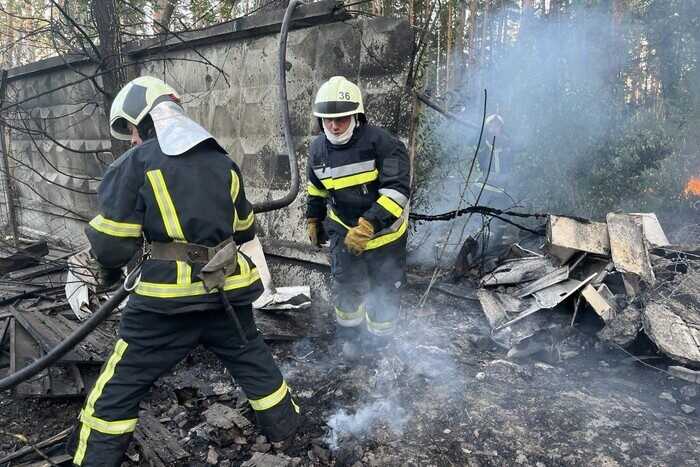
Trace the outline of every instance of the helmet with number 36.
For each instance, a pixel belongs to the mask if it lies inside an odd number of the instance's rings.
[[[334,76],[321,85],[317,93],[313,107],[313,115],[320,118],[336,118],[358,114],[358,118],[362,121],[366,121],[364,110],[362,95],[359,87],[342,76]]]

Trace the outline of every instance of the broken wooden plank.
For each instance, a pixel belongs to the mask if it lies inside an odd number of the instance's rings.
[[[72,427],[66,429],[55,435],[34,445],[35,448],[42,449],[53,445],[65,440],[69,436],[73,429]],[[26,446],[14,452],[13,452],[0,459],[0,466],[11,461],[22,457],[30,453],[35,452],[32,446]]]
[[[496,269],[482,277],[481,284],[485,286],[503,285],[510,284],[519,284],[523,282],[534,280],[555,270],[555,267],[550,258],[544,257],[536,257],[534,258],[524,258],[511,261],[496,268]]]
[[[40,347],[15,319],[12,319],[10,329],[10,375],[34,362],[42,356]],[[15,395],[26,396],[44,395],[49,387],[48,370],[44,370],[36,376],[15,386],[12,390]]]
[[[40,312],[28,311],[20,311],[13,307],[11,307],[14,316],[39,344],[44,352],[48,352],[62,342],[78,328],[79,324],[71,321],[60,315],[50,316]],[[109,356],[115,338],[107,335],[97,328],[72,350],[62,357],[59,361],[70,363],[89,363],[102,364]]]
[[[590,284],[589,284],[583,288],[581,292],[582,295],[593,309],[606,324],[611,319],[615,311],[615,307],[614,302],[610,303],[603,295]]]
[[[506,294],[496,292],[483,288],[477,290],[476,295],[480,302],[491,328],[495,328],[509,319],[509,313],[517,313],[523,310],[522,301]]]
[[[14,291],[4,294],[0,298],[0,306],[10,304],[24,298],[48,295],[55,293],[62,293],[65,289],[65,285],[50,287],[27,285],[23,285]],[[3,287],[3,292],[8,292],[7,287]]]
[[[517,294],[517,298],[523,298],[546,287],[553,285],[568,279],[569,275],[569,266],[563,266],[558,268],[546,275],[528,284],[519,290]]]
[[[43,460],[20,465],[17,467],[46,467],[59,466],[73,459],[72,455],[66,454],[61,454],[55,456],[49,457],[48,460]]]
[[[547,224],[547,243],[552,246],[571,249],[605,255],[610,255],[610,243],[608,235],[608,231],[605,223],[586,221],[563,216],[550,215]]]
[[[11,317],[7,317],[1,321],[0,322],[0,349],[2,348],[10,326],[10,320],[14,318]]]
[[[609,213],[607,217],[607,226],[609,234],[612,258],[617,270],[621,272],[635,274],[649,284],[653,284],[655,279],[644,237],[641,217],[625,214]]]
[[[7,277],[14,281],[24,281],[62,271],[67,269],[67,263],[59,264],[52,263],[48,264],[42,264],[35,266],[26,268],[8,273]]]
[[[5,274],[9,272],[19,270],[37,264],[40,258],[46,256],[49,252],[48,246],[46,241],[41,241],[29,245],[15,251],[11,255],[0,258],[0,274]]]
[[[186,461],[190,455],[180,445],[178,439],[172,434],[167,429],[157,418],[147,412],[141,412],[139,415],[139,422],[134,433],[134,438],[140,449],[147,464],[156,467],[166,467],[183,465],[188,465]]]
[[[668,246],[670,243],[663,230],[657,217],[654,213],[632,213],[629,215],[637,216],[642,219],[642,223],[644,236],[648,243],[653,246],[656,247]]]

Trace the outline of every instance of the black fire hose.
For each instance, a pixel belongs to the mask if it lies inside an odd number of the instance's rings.
[[[253,205],[254,212],[258,213],[267,212],[285,207],[292,203],[297,197],[299,190],[299,178],[295,147],[292,137],[286,86],[286,52],[287,36],[293,12],[300,0],[290,0],[286,10],[280,32],[279,49],[279,73],[278,94],[281,106],[286,143],[288,147],[291,180],[289,192],[279,199],[262,202]],[[119,304],[129,295],[123,284],[110,299],[106,302],[64,341],[50,351],[44,356],[18,371],[0,380],[0,390],[9,389],[34,376],[54,363],[71,350],[108,317]]]
[[[290,188],[286,195],[280,198],[253,204],[253,208],[254,212],[259,213],[268,212],[285,207],[292,203],[298,195],[300,182],[294,142],[292,137],[287,94],[286,77],[286,60],[287,38],[289,28],[294,9],[299,5],[299,0],[290,0],[286,9],[280,33],[278,56],[278,95],[281,108],[286,144],[288,148],[288,156],[290,167]]]
[[[122,284],[117,291],[94,313],[73,332],[68,338],[52,349],[44,356],[18,371],[0,380],[0,390],[5,390],[11,388],[24,381],[34,376],[54,363],[71,350],[79,343],[111,314],[116,307],[128,296],[129,293]]]

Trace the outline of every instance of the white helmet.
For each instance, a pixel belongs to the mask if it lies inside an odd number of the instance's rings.
[[[112,104],[110,112],[110,130],[113,137],[122,140],[130,140],[131,134],[128,123],[138,126],[157,104],[167,101],[179,101],[180,96],[173,88],[158,78],[143,76],[129,82],[119,91]]]
[[[320,118],[335,118],[358,114],[361,120],[365,121],[363,101],[361,92],[359,87],[342,76],[334,76],[321,85],[317,93],[313,107],[313,115]]]
[[[499,114],[495,113],[490,115],[485,119],[485,126],[490,127],[494,127],[492,126],[498,125],[502,128],[504,125],[504,120]]]

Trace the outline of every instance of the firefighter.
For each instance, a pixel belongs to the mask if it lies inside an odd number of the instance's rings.
[[[142,241],[149,253],[143,265],[140,279],[129,298],[120,323],[120,337],[79,414],[79,423],[69,444],[75,466],[119,466],[137,423],[139,404],[155,380],[168,371],[200,344],[220,358],[247,396],[262,432],[273,442],[283,444],[292,437],[299,423],[299,408],[256,327],[251,304],[263,291],[256,265],[235,247],[254,238],[255,229],[254,213],[246,196],[240,170],[212,135],[184,114],[176,91],[158,78],[144,76],[131,81],[117,94],[110,111],[111,134],[117,139],[130,140],[134,146],[108,167],[98,191],[100,212],[85,229],[104,282],[118,281],[121,270],[141,250]]]
[[[508,139],[505,134],[504,119],[497,113],[489,115],[485,120],[484,131],[484,141],[478,153],[478,161],[482,179],[475,184],[476,188],[472,190],[477,192],[484,188],[479,204],[494,208],[506,210],[512,208],[517,204],[513,197],[513,184],[511,178],[513,174],[512,160],[509,158]],[[490,222],[490,233],[488,242],[489,248],[500,248],[504,241],[504,237],[508,229],[507,225],[498,219],[492,218]],[[495,137],[495,147],[493,143]]]
[[[318,246],[329,237],[337,334],[347,342],[356,341],[363,325],[374,343],[380,346],[386,343],[396,328],[400,302],[400,289],[404,283],[410,185],[410,163],[404,144],[385,130],[368,124],[359,87],[342,76],[335,76],[323,84],[316,95],[313,110],[323,131],[310,145],[308,168],[308,200],[306,216],[310,241]]]

